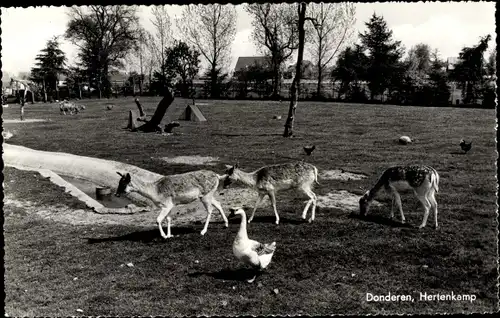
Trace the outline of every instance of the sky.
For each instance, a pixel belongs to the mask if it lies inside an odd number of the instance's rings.
[[[492,39],[487,55],[492,49],[496,40],[495,27],[495,2],[419,2],[415,3],[395,2],[383,3],[356,3],[356,12],[355,35],[366,30],[365,24],[374,13],[383,16],[393,33],[393,38],[402,42],[406,50],[419,43],[429,44],[432,49],[439,49],[441,58],[456,57],[464,46],[476,45],[481,37],[491,33]],[[68,21],[68,7],[43,6],[24,8],[2,8],[1,34],[2,46],[2,71],[14,76],[21,72],[29,72],[34,65],[36,56],[50,38],[56,35],[64,34]],[[251,18],[239,4],[236,8],[237,14],[237,31],[235,40],[232,47],[232,58],[230,69],[232,70],[239,56],[248,56],[261,55],[258,49],[251,40]],[[139,15],[141,23],[147,30],[152,31],[150,6],[139,6]],[[77,48],[63,39],[61,47],[66,54],[69,66],[75,62]],[[183,6],[166,6],[171,18],[180,16]],[[28,23],[17,23],[20,21],[31,21]]]

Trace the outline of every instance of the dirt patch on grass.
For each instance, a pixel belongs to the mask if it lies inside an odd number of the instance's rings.
[[[355,180],[360,180],[366,178],[366,175],[348,172],[343,170],[324,170],[319,172],[319,176],[321,179],[332,180],[342,180],[346,181]]]
[[[344,210],[355,211],[359,211],[359,202],[360,196],[357,195],[344,190],[330,192],[325,195],[317,195],[317,206],[324,208],[335,208]],[[380,206],[381,204],[375,200],[372,202],[372,206]]]
[[[200,156],[194,155],[196,156],[185,156],[169,157],[165,157],[161,158],[161,160],[174,164],[198,165],[216,165],[219,160],[220,159],[216,157],[204,156]]]
[[[156,227],[156,221],[159,211],[152,209],[149,211],[132,214],[102,214],[96,213],[89,209],[73,209],[65,205],[39,205],[27,200],[19,200],[12,196],[6,196],[4,203],[5,210],[8,211],[10,207],[24,209],[27,214],[37,215],[41,218],[72,225],[121,225],[133,227],[143,227],[152,228]],[[176,206],[171,212],[172,220],[172,226],[184,225],[203,222],[205,221],[207,213],[200,201],[195,201],[189,204]],[[257,198],[256,192],[250,189],[245,189],[236,188],[224,190],[217,198],[222,205],[226,216],[229,214],[229,207],[242,206],[253,206]],[[219,212],[214,208],[212,213],[211,222],[222,222],[222,218]],[[269,200],[265,198],[262,204],[269,204]],[[166,227],[166,220],[163,226]]]
[[[41,122],[45,122],[49,120],[44,119],[26,119],[22,120],[18,119],[6,119],[2,122],[9,124],[7,123],[24,123]]]

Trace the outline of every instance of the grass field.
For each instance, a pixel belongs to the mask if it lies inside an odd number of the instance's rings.
[[[148,230],[123,226],[71,226],[35,216],[22,206],[5,205],[4,214],[6,312],[11,316],[126,315],[240,315],[279,314],[450,313],[491,312],[497,310],[497,236],[495,110],[383,106],[301,102],[297,110],[294,139],[281,138],[288,105],[284,103],[256,101],[206,101],[209,105],[200,107],[208,121],[204,123],[182,122],[174,135],[132,133],[125,130],[129,109],[137,109],[132,98],[111,100],[116,106],[110,111],[105,111],[105,101],[85,100],[86,111],[74,116],[60,116],[56,104],[27,105],[25,112],[27,118],[50,119],[48,122],[3,124],[4,128],[15,133],[9,143],[47,151],[59,151],[125,162],[162,174],[186,172],[204,167],[168,163],[158,158],[191,155],[220,157],[219,165],[206,167],[222,174],[225,165],[237,162],[246,171],[268,164],[305,159],[302,146],[313,143],[318,147],[307,160],[321,169],[341,169],[368,175],[366,179],[349,181],[321,180],[315,191],[319,196],[334,190],[346,190],[359,195],[371,187],[384,169],[394,164],[421,163],[433,166],[440,174],[440,191],[438,195],[440,229],[433,230],[431,215],[426,228],[406,227],[387,221],[391,200],[385,193],[377,198],[384,206],[372,208],[369,218],[361,219],[342,209],[320,208],[312,225],[300,219],[304,199],[293,192],[277,195],[281,223],[276,227],[271,207],[260,208],[248,230],[251,238],[264,242],[277,241],[277,250],[268,271],[254,285],[241,281],[242,267],[232,255],[231,245],[239,225],[235,219],[226,230],[221,223],[213,222],[204,238],[199,235],[202,224],[173,227],[172,232],[180,236],[169,240],[161,239],[153,218]],[[83,204],[37,174],[6,167],[5,172],[5,197],[38,206],[60,206],[61,210],[85,208]],[[413,195],[403,195],[403,206],[408,223],[418,227],[423,215],[421,206]],[[420,301],[420,293],[447,294],[476,294],[476,301]],[[366,302],[366,294],[411,294],[416,302]],[[458,145],[461,137],[473,140],[473,149],[464,156]],[[142,98],[147,114],[152,114],[160,98]],[[4,109],[3,119],[18,119],[17,104]],[[416,143],[406,146],[397,145],[397,138],[402,135],[416,137]],[[176,100],[173,106],[183,107],[184,100]],[[283,115],[283,120],[273,120],[273,115]],[[134,267],[122,266],[131,261]]]

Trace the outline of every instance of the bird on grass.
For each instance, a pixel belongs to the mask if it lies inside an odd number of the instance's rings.
[[[305,152],[309,157],[311,154],[315,149],[316,148],[315,145],[311,145],[313,146],[304,146],[303,148]]]
[[[467,144],[464,139],[461,139],[460,146],[462,150],[466,153],[470,150],[471,150],[472,145],[472,141],[471,141]]]
[[[276,249],[276,241],[268,244],[264,244],[248,238],[247,229],[247,220],[245,211],[241,208],[230,208],[230,213],[229,218],[233,218],[237,215],[241,215],[241,221],[239,230],[233,244],[233,253],[237,259],[248,265],[250,265],[254,271],[254,275],[253,278],[247,280],[248,283],[253,283],[257,276],[259,274],[269,265]]]

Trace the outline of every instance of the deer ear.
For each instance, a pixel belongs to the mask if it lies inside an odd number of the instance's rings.
[[[130,173],[126,173],[128,174],[125,176],[127,181],[130,181],[131,180],[131,176]]]
[[[230,165],[225,164],[226,169],[229,169],[233,167]]]
[[[117,171],[116,173],[121,177],[123,177],[123,175],[119,172]]]

